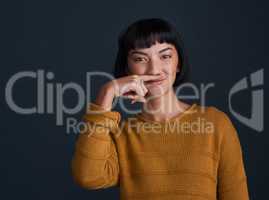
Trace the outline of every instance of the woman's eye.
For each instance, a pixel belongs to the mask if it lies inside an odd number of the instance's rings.
[[[147,60],[141,57],[137,57],[139,58],[135,58],[134,61],[137,62],[141,62]]]
[[[163,55],[162,58],[164,59],[168,59],[172,57],[171,55]]]

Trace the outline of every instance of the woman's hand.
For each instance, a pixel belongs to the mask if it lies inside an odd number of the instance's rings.
[[[115,79],[105,84],[100,90],[95,101],[95,104],[99,105],[104,108],[103,109],[107,110],[111,110],[112,105],[114,97],[120,97],[127,98],[132,100],[132,104],[136,101],[144,102],[146,101],[145,96],[146,95],[148,91],[147,86],[147,82],[150,81],[157,80],[163,77],[161,76],[163,75],[128,75],[130,76],[126,76],[116,79]]]
[[[156,80],[161,78],[161,75],[128,75],[130,76],[126,76],[116,79],[112,80],[112,81],[108,83],[107,87],[114,88],[110,90],[114,92],[114,97],[118,97],[120,96],[124,98],[127,98],[132,100],[131,102],[132,104],[137,101],[144,102],[146,101],[145,97],[148,91],[147,86],[146,88],[147,81],[149,81]]]

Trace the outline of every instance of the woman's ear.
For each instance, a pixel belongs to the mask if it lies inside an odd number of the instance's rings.
[[[178,63],[176,71],[177,73],[180,72],[181,66],[182,66],[181,57],[178,58]]]
[[[176,72],[178,72],[176,73],[180,72],[179,66],[177,66]]]
[[[130,75],[131,74],[129,70],[128,65],[125,67],[125,71],[126,75]]]

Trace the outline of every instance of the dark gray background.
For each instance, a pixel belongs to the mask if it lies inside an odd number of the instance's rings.
[[[245,76],[260,69],[268,67],[268,37],[268,18],[266,1],[235,0],[231,1],[215,1],[211,0],[197,1],[188,0],[166,1],[67,1],[42,1],[38,0],[26,1],[19,0],[1,4],[1,66],[1,126],[0,195],[0,199],[16,199],[20,198],[52,200],[66,199],[119,199],[118,188],[93,191],[88,191],[80,188],[74,184],[70,172],[70,161],[74,148],[75,134],[67,135],[64,127],[56,126],[55,121],[55,115],[19,115],[9,109],[4,98],[4,88],[10,77],[17,72],[25,70],[34,71],[41,68],[54,73],[55,77],[54,82],[75,82],[85,87],[85,72],[95,70],[101,70],[111,72],[116,53],[118,33],[129,24],[138,19],[148,17],[163,17],[176,24],[177,28],[183,34],[185,45],[188,50],[192,67],[192,80],[195,84],[214,82],[216,86],[207,96],[207,105],[213,105],[228,113],[233,121],[238,131],[243,150],[246,170],[251,199],[264,200],[268,195],[268,160],[267,149],[269,136],[266,131],[259,133],[243,125],[228,112],[227,94],[232,85]],[[15,89],[14,97],[20,105],[29,106],[34,104],[36,95],[34,82],[30,80],[23,80]],[[241,92],[234,101],[234,106],[237,110],[246,115],[250,114],[250,91]],[[76,103],[76,94],[71,92],[65,96],[65,104],[70,107]],[[100,85],[99,81],[93,86],[96,93]],[[74,116],[79,119],[83,111]]]

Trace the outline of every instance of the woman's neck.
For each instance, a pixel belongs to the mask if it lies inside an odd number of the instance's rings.
[[[160,96],[150,97],[148,98],[146,103],[143,104],[142,113],[143,116],[151,120],[156,121],[164,121],[168,120],[174,116],[179,114],[188,108],[190,105],[187,104],[180,101],[177,97],[173,90],[170,90],[164,94]]]

